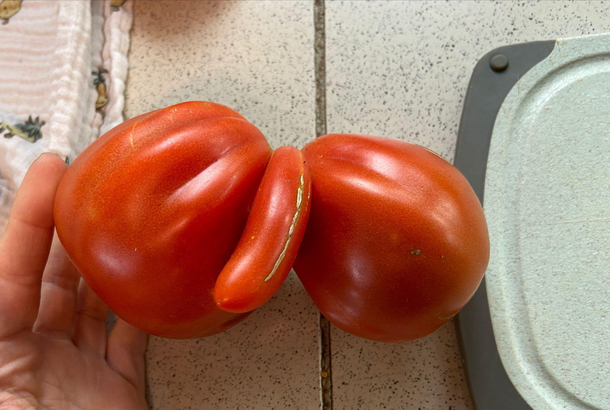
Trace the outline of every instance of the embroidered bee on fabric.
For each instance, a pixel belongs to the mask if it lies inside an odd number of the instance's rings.
[[[121,7],[127,1],[125,0],[111,0],[110,4],[113,12],[115,11],[119,11]]]
[[[96,110],[99,110],[105,106],[108,102],[108,97],[107,90],[106,81],[103,75],[108,73],[108,71],[104,69],[100,69],[99,71],[93,71],[92,74],[95,78],[94,81],[94,85],[98,93],[98,96],[95,104]]]
[[[29,142],[34,143],[43,137],[41,130],[45,123],[44,121],[40,121],[39,117],[32,119],[31,114],[25,123],[15,125],[11,125],[4,122],[0,122],[0,135],[2,135],[6,138],[11,138],[16,136]]]
[[[4,25],[8,24],[10,18],[17,14],[21,9],[22,0],[2,0],[0,3],[0,18],[3,22]]]

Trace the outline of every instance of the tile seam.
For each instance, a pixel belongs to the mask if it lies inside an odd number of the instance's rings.
[[[316,138],[327,133],[326,90],[326,74],[325,19],[325,0],[314,0],[314,54],[315,88],[316,105],[315,110],[315,126]],[[333,410],[332,389],[331,344],[331,327],[329,321],[320,313],[319,320],[319,371],[320,393],[320,410]]]

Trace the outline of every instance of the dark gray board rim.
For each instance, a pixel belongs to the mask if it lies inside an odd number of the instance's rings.
[[[550,55],[555,45],[555,41],[540,41],[501,47],[489,52],[479,60],[474,69],[469,83],[459,128],[454,164],[468,180],[482,204],[483,203],[486,168],[491,138],[496,117],[505,98],[513,87],[530,69]],[[518,392],[510,380],[502,364],[494,337],[484,279],[473,297],[457,316],[458,338],[472,400],[476,410],[532,410]],[[496,65],[497,61],[506,62],[499,55],[506,57],[508,64],[506,68]],[[494,56],[494,64],[497,71],[491,68]]]

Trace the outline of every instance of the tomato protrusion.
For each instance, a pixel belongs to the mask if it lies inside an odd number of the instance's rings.
[[[277,291],[288,276],[304,234],[309,214],[311,180],[307,165],[300,151],[296,148],[285,146],[274,151],[264,175],[247,221],[245,229],[233,254],[218,277],[214,289],[214,299],[218,307],[228,312],[241,313],[256,309],[270,299]]]

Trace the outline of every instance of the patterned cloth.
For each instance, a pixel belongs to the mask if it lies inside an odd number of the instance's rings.
[[[102,133],[123,121],[124,94],[128,65],[129,33],[133,19],[132,0],[52,1],[22,0],[0,0],[0,233],[4,230],[15,194],[30,164],[43,152],[52,152],[70,161]]]

